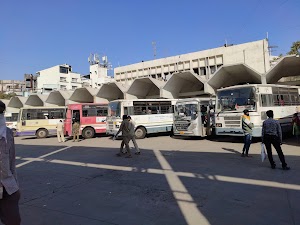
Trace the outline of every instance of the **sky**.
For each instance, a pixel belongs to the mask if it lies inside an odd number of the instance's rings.
[[[12,79],[23,80],[25,73],[34,74],[38,71],[57,65],[66,63],[72,66],[74,72],[89,74],[88,56],[92,53],[97,53],[101,56],[106,55],[113,68],[154,59],[154,52],[152,42],[156,43],[156,58],[162,58],[219,47],[225,44],[239,44],[263,39],[269,36],[269,45],[278,47],[273,49],[273,55],[286,54],[293,42],[300,41],[300,0],[212,0],[208,1],[192,0],[181,1],[177,0],[83,0],[0,0],[0,79]]]

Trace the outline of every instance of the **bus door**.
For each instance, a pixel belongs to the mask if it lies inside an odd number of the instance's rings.
[[[202,129],[200,129],[202,137],[207,136],[211,134],[211,124],[210,111],[210,107],[209,103],[202,103],[200,106],[200,124]]]

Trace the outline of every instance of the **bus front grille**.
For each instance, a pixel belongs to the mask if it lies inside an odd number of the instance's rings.
[[[238,116],[228,116],[224,117],[225,126],[228,127],[240,127],[241,125],[241,118]]]

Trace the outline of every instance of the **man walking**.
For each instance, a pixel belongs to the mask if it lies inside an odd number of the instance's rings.
[[[123,152],[122,151],[122,146],[123,142],[125,144],[128,155],[127,154],[126,158],[132,158],[129,146],[130,136],[129,131],[129,122],[127,118],[127,115],[123,115],[123,120],[117,133],[115,134],[114,139],[117,137],[120,132],[122,132],[122,136],[123,140],[121,144],[120,151],[120,152],[115,155],[120,156],[122,156]]]
[[[61,142],[65,142],[64,133],[64,124],[62,120],[58,120],[60,121],[58,122],[56,127],[57,129],[57,136],[59,144]]]
[[[21,221],[18,204],[20,197],[20,195],[15,166],[15,147],[13,134],[11,130],[7,128],[5,123],[4,112],[6,108],[5,104],[0,100],[0,168],[1,172],[0,179],[0,218],[3,224],[8,225],[20,225]]]
[[[242,151],[242,155],[240,156],[245,157],[243,156],[249,157],[248,152],[249,154],[249,150],[252,140],[252,128],[254,127],[253,123],[251,123],[250,119],[249,112],[246,108],[243,112],[245,114],[242,117],[242,127],[244,135],[244,146]]]
[[[128,116],[127,118],[129,122],[129,133],[130,141],[131,139],[133,143],[136,150],[135,154],[138,155],[140,155],[140,150],[137,144],[135,137],[135,124],[131,117],[132,116]]]
[[[77,141],[76,140],[76,138],[78,143],[79,141],[79,135],[80,129],[80,125],[79,121],[75,120],[72,127],[73,138],[73,142]]]
[[[282,142],[282,132],[281,127],[278,121],[273,119],[274,115],[272,110],[269,110],[266,112],[268,119],[263,122],[262,131],[262,143],[264,143],[267,151],[269,161],[271,165],[271,168],[274,169],[276,168],[276,165],[273,159],[272,153],[272,149],[271,144],[273,145],[277,152],[281,162],[283,171],[284,170],[288,170],[291,168],[286,165],[285,158],[281,148]]]

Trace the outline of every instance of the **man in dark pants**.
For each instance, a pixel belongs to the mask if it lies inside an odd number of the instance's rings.
[[[244,146],[242,151],[242,155],[240,156],[245,157],[243,156],[249,157],[248,153],[249,153],[250,146],[252,141],[252,130],[254,126],[253,123],[251,123],[250,119],[249,110],[246,109],[243,111],[244,115],[242,117],[242,127],[244,135]]]
[[[13,134],[11,130],[7,128],[5,123],[4,112],[6,108],[5,104],[0,100],[0,168],[1,172],[0,179],[0,218],[3,224],[8,225],[20,225],[21,221],[18,204],[20,197],[19,187],[17,179],[15,164],[15,147]]]
[[[281,148],[282,142],[282,132],[281,127],[278,121],[273,119],[274,115],[272,110],[268,110],[266,113],[268,117],[268,119],[263,122],[262,131],[262,143],[264,143],[267,151],[269,161],[270,161],[271,166],[272,170],[276,168],[276,165],[273,159],[272,153],[272,149],[271,144],[273,145],[277,152],[281,162],[283,171],[284,170],[288,170],[291,168],[286,165],[285,158]]]

